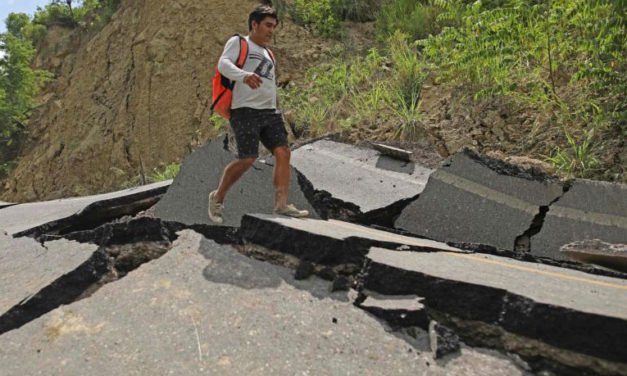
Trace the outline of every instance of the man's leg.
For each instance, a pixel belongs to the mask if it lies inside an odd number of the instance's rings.
[[[300,210],[288,203],[288,199],[290,176],[290,159],[291,153],[288,145],[287,134],[285,130],[282,116],[278,113],[270,113],[263,117],[261,123],[260,140],[268,150],[271,150],[275,158],[275,163],[273,177],[273,183],[275,191],[275,205],[274,212],[278,214],[295,217],[304,217],[309,215],[308,210]]]
[[[226,195],[229,190],[254,163],[258,154],[259,132],[259,127],[256,123],[256,119],[255,112],[240,109],[232,111],[230,122],[231,128],[237,143],[238,155],[238,159],[231,162],[225,167],[218,186],[216,190],[210,192],[208,213],[211,221],[219,224],[223,222],[222,213],[224,205],[223,204]]]
[[[257,158],[246,158],[242,159],[237,159],[233,161],[226,166],[224,170],[217,190],[215,194],[215,200],[219,203],[223,203],[227,192],[231,188],[234,183],[238,181],[245,172],[252,166],[256,159]]]
[[[289,148],[285,146],[279,146],[272,151],[275,158],[275,164],[273,174],[273,183],[275,191],[275,208],[282,208],[287,206],[288,200],[288,193],[290,174],[290,159],[291,153]]]
[[[274,213],[294,217],[305,217],[309,215],[308,210],[300,210],[293,205],[288,203],[290,172],[290,158],[291,154],[290,149],[286,146],[281,146],[274,149],[273,153],[275,157],[275,164],[273,177],[273,181],[275,192],[275,206]]]

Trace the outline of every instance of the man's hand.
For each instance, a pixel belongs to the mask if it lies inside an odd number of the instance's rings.
[[[243,81],[246,84],[252,89],[256,89],[260,87],[262,83],[262,78],[258,75],[254,73],[253,73],[246,76]]]

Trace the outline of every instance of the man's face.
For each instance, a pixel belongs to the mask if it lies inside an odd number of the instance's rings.
[[[277,20],[271,17],[266,17],[259,23],[255,22],[257,21],[252,21],[252,31],[256,39],[256,43],[264,47],[270,45],[274,31],[277,26]]]

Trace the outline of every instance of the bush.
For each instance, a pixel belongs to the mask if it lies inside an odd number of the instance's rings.
[[[7,32],[0,35],[0,49],[5,54],[0,61],[0,145],[10,145],[19,139],[31,110],[35,104],[35,98],[44,82],[50,77],[46,71],[34,70],[30,66],[35,50],[30,39],[30,21],[27,15],[12,13],[7,20]]]
[[[394,0],[382,8],[377,20],[377,34],[379,42],[384,42],[397,31],[407,34],[412,40],[421,39],[439,33],[440,27],[436,20],[441,8],[435,5],[431,1],[409,0]]]
[[[501,98],[523,106],[528,106],[552,115],[550,125],[562,132],[561,143],[551,158],[562,170],[589,177],[597,163],[575,163],[567,168],[564,156],[571,154],[570,160],[594,162],[604,143],[625,132],[626,106],[623,93],[627,92],[625,25],[619,3],[606,0],[554,0],[549,2],[510,0],[498,7],[485,7],[480,1],[468,5],[460,3],[455,7],[444,8],[439,19],[458,19],[459,27],[445,27],[441,33],[419,42],[426,61],[438,75],[440,81],[463,86],[478,100]],[[576,149],[573,145],[586,145]],[[571,166],[583,166],[580,170]]]
[[[381,0],[332,0],[331,4],[334,13],[339,20],[348,20],[360,22],[370,21],[374,21],[381,6]]]
[[[339,36],[340,30],[340,25],[338,19],[334,13],[331,4],[331,0],[294,0],[291,6],[288,8],[293,20],[298,24],[309,28],[315,33],[322,36],[329,37]]]

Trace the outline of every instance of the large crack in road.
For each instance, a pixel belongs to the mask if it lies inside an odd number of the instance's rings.
[[[554,227],[556,218],[552,207],[572,205],[570,186],[469,152],[454,158],[433,174],[425,190],[363,213],[359,205],[336,198],[331,191],[319,190],[304,174],[295,170],[299,200],[305,199],[323,221],[312,219],[298,220],[260,214],[246,214],[245,207],[259,205],[259,196],[245,192],[270,176],[269,164],[261,163],[239,193],[234,217],[225,227],[207,224],[204,201],[216,174],[207,172],[206,160],[216,161],[216,170],[231,157],[215,143],[209,145],[185,161],[181,175],[157,206],[138,218],[129,218],[155,201],[155,195],[129,201],[109,201],[97,210],[69,217],[19,232],[35,237],[42,245],[58,238],[96,244],[100,247],[84,262],[9,309],[0,318],[0,334],[11,332],[65,305],[74,305],[108,285],[136,272],[137,268],[167,254],[181,231],[191,230],[220,244],[230,245],[241,254],[267,263],[290,267],[295,281],[309,279],[314,275],[328,281],[327,291],[358,291],[351,303],[381,320],[387,328],[406,340],[418,352],[425,352],[424,341],[430,342],[430,350],[436,359],[468,349],[467,345],[490,348],[525,359],[519,366],[535,373],[550,372],[558,374],[627,374],[626,357],[620,341],[627,335],[624,313],[612,311],[611,305],[593,300],[600,290],[610,289],[606,298],[622,304],[611,292],[625,289],[627,276],[623,273],[567,260],[550,252],[534,252],[533,238],[542,245],[545,222]],[[410,263],[411,257],[457,257],[466,260],[450,275],[430,274],[451,263],[442,260],[426,270],[411,270],[401,264],[373,261],[373,247],[380,247]],[[589,300],[588,305],[563,301],[557,293],[548,300],[534,295],[533,288],[517,290],[516,278],[534,284],[549,277],[538,289],[549,292],[555,286],[572,286],[573,299]],[[472,270],[464,270],[466,263],[479,261],[491,271],[514,272],[512,279],[501,286],[490,286],[487,276],[471,282]],[[386,306],[374,297],[387,301],[398,295],[410,296],[409,301],[420,301],[420,307],[411,309]],[[500,223],[514,218],[502,234],[493,235],[497,229],[485,224],[485,205],[501,213],[486,221]],[[448,206],[446,184],[455,189],[449,190],[463,206]],[[620,225],[620,209],[609,216],[594,216]],[[604,187],[620,198],[625,188]],[[218,280],[231,279],[223,271]],[[476,236],[471,229],[477,229],[485,235]],[[238,276],[246,271],[230,270]],[[446,216],[450,209],[458,216]],[[436,226],[449,225],[444,231]],[[581,286],[597,286],[591,290]]]

